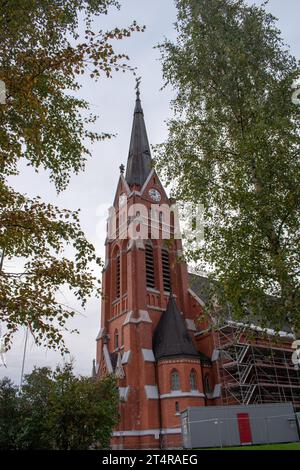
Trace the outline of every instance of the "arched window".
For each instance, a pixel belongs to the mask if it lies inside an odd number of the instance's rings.
[[[121,251],[121,255],[120,259],[121,261],[121,265],[120,294],[121,295],[125,294],[127,291],[127,278],[125,270],[126,269],[127,261],[127,244],[128,244],[127,240],[122,241]]]
[[[139,232],[140,230],[140,224],[141,220],[142,220],[140,211],[137,211],[135,215],[136,231]]]
[[[118,253],[116,259],[116,298],[119,298],[120,296],[120,253]]]
[[[152,208],[151,211],[151,216],[152,220],[157,221],[159,220],[159,212],[156,208]]]
[[[171,291],[170,269],[169,254],[169,252],[167,248],[163,248],[162,251],[162,265],[163,277],[163,281],[164,291],[169,292]]]
[[[191,390],[197,390],[197,375],[195,371],[196,370],[192,370],[190,373],[190,386]]]
[[[204,389],[206,393],[211,393],[212,389],[211,391],[211,385],[210,378],[209,374],[206,374],[204,378]]]
[[[155,288],[155,281],[154,264],[154,260],[153,247],[150,241],[146,242],[145,250],[145,254],[146,274],[146,286],[149,288]]]
[[[175,403],[175,412],[176,414],[181,412],[180,411],[179,403],[177,400]]]
[[[114,335],[114,348],[117,349],[119,348],[119,333],[117,329],[116,328]]]
[[[177,370],[173,370],[171,374],[171,389],[172,391],[176,391],[180,390],[180,381],[179,374]]]
[[[119,299],[120,295],[121,285],[120,286],[121,276],[121,259],[120,250],[119,246],[116,245],[112,253],[112,279],[111,277],[112,283],[112,300],[114,301],[118,299]]]

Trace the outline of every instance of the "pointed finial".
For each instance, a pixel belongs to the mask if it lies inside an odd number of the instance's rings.
[[[95,359],[93,359],[92,374],[92,378],[96,378],[97,375],[96,370],[96,363]]]
[[[125,167],[122,163],[119,168],[120,169],[120,173],[123,174],[124,174],[125,170]]]
[[[141,77],[137,77],[139,78],[136,78],[136,87],[135,85],[137,99],[139,99],[140,95],[140,89]]]

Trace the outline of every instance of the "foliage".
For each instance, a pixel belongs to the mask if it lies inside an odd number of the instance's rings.
[[[300,186],[299,138],[300,108],[292,100],[294,82],[299,76],[299,65],[283,44],[275,19],[263,6],[248,6],[244,0],[176,0],[178,19],[176,25],[178,36],[176,42],[166,41],[160,45],[165,82],[175,88],[176,96],[173,102],[174,118],[169,121],[169,136],[165,144],[158,147],[158,163],[168,182],[172,182],[177,199],[186,203],[203,204],[205,213],[205,244],[201,245],[191,237],[186,252],[203,269],[209,267],[213,279],[217,280],[213,294],[215,300],[217,295],[220,306],[229,303],[234,317],[242,320],[251,311],[263,326],[271,324],[277,329],[283,328],[287,318],[297,331],[300,326],[300,285],[299,281],[300,251]],[[272,295],[276,305],[269,299]]]
[[[118,420],[118,392],[113,375],[100,380],[84,377],[76,377],[73,373],[71,364],[67,364],[63,367],[57,367],[55,372],[48,368],[34,369],[32,373],[26,376],[24,384],[19,394],[13,396],[14,387],[4,379],[0,385],[0,390],[5,389],[7,394],[0,397],[0,411],[3,418],[0,422],[0,436],[6,436],[6,439],[2,438],[0,442],[0,448],[21,450],[32,449],[80,450],[92,448],[108,448],[112,431]],[[11,402],[10,410],[4,415],[1,410]],[[8,391],[12,397],[11,401],[7,401]],[[11,421],[11,416],[17,416],[18,420]],[[6,433],[7,428],[11,429],[10,434]]]
[[[111,77],[114,70],[130,70],[127,56],[114,51],[112,42],[129,36],[140,29],[135,22],[127,28],[116,28],[110,31],[96,31],[93,27],[93,17],[107,14],[110,7],[119,7],[115,0],[13,0],[2,0],[0,4],[0,78],[6,85],[6,102],[0,105],[0,253],[5,254],[5,261],[16,258],[23,269],[10,273],[1,262],[0,271],[0,320],[7,323],[6,345],[10,346],[12,336],[22,324],[28,325],[38,344],[44,343],[51,347],[65,349],[61,332],[67,318],[74,315],[73,311],[57,302],[57,293],[62,286],[68,286],[83,305],[99,283],[91,270],[92,263],[102,264],[95,254],[94,248],[86,239],[80,227],[78,213],[60,209],[44,202],[38,197],[29,199],[27,195],[18,193],[8,184],[26,163],[37,171],[45,169],[58,192],[66,188],[71,174],[84,170],[85,161],[91,155],[87,143],[111,137],[109,133],[97,133],[90,130],[97,117],[89,113],[89,104],[78,97],[80,75],[85,73],[97,80],[102,77]],[[73,260],[64,258],[64,249],[67,244],[72,248],[74,256]]]
[[[5,378],[0,381],[0,449],[13,450],[17,447],[16,438],[18,432],[20,423],[19,419],[20,415],[19,410],[19,403],[17,395],[17,388],[13,384],[8,378]]]

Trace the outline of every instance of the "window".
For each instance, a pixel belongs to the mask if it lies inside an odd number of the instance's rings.
[[[117,329],[115,330],[114,339],[114,345],[115,349],[118,349],[119,347],[119,334]]]
[[[204,378],[204,389],[206,393],[211,393],[211,387],[210,378],[209,374],[206,374]]]
[[[116,298],[119,298],[120,296],[120,254],[118,253],[116,260]]]
[[[151,210],[151,220],[156,221],[160,220],[159,219],[159,211],[157,209],[153,208]]]
[[[180,383],[179,374],[177,370],[173,370],[171,374],[171,389],[172,391],[176,391],[180,390]]]
[[[112,255],[112,276],[111,281],[112,279],[112,293],[113,301],[117,301],[120,297],[121,285],[121,256],[119,246],[115,246]]]
[[[169,292],[171,291],[171,285],[170,272],[169,253],[167,249],[163,247],[162,252],[162,265],[163,277],[163,281],[164,291]]]
[[[190,386],[191,390],[197,390],[197,376],[195,370],[192,370],[190,374]]]
[[[135,223],[135,228],[136,232],[140,232],[141,230],[141,226],[140,221],[141,223],[141,217],[140,217],[141,215],[139,211],[137,211],[135,215],[135,219],[134,217]]]
[[[175,412],[176,414],[180,413],[180,410],[179,403],[177,400],[175,403]]]
[[[146,286],[149,288],[155,288],[155,284],[154,265],[154,259],[153,248],[152,243],[148,241],[146,244],[145,251],[146,275]]]

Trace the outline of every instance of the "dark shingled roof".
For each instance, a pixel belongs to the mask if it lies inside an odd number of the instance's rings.
[[[134,184],[142,186],[146,180],[152,168],[152,162],[150,148],[147,135],[143,111],[141,106],[140,95],[139,91],[137,91],[136,105],[135,106],[132,130],[126,172],[126,180],[129,185],[134,185]]]
[[[166,311],[164,311],[154,332],[153,341],[153,349],[156,360],[178,356],[198,357],[200,361],[199,355],[188,332],[184,319],[178,309],[174,296],[171,293],[170,296]]]
[[[208,278],[203,276],[190,273],[189,274],[189,283],[190,287],[204,303],[207,303],[209,299],[211,286]]]

